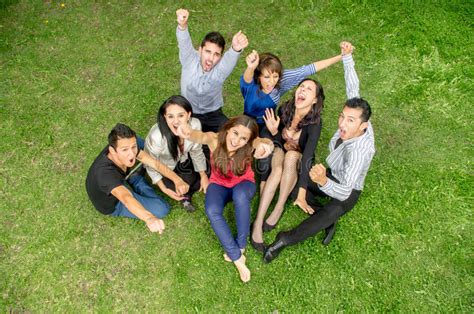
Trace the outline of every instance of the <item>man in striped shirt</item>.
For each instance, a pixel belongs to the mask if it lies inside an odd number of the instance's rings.
[[[311,207],[304,209],[310,216],[293,229],[286,232],[280,232],[273,243],[265,250],[264,261],[268,263],[278,256],[281,250],[287,246],[295,244],[315,235],[321,230],[326,229],[326,236],[322,244],[328,245],[331,240],[335,230],[335,224],[340,217],[351,210],[357,202],[364,184],[364,180],[375,152],[373,128],[370,121],[371,111],[370,105],[359,96],[359,81],[354,66],[352,55],[353,48],[350,43],[342,42],[341,47],[343,56],[344,74],[346,85],[347,100],[339,116],[338,129],[329,143],[329,149],[330,153],[326,160],[328,166],[327,170],[322,164],[314,165],[310,172],[311,182],[308,186],[306,198]],[[315,199],[317,195],[330,197],[330,201],[320,208],[316,208]]]

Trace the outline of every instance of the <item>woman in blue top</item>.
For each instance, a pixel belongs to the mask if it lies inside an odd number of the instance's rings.
[[[300,83],[305,78],[313,74],[342,60],[340,54],[331,58],[311,63],[297,68],[284,70],[281,62],[278,57],[270,53],[264,53],[260,55],[254,49],[246,58],[247,67],[240,79],[240,86],[241,92],[244,98],[244,114],[256,119],[261,131],[265,125],[263,118],[267,108],[275,110],[282,95]]]

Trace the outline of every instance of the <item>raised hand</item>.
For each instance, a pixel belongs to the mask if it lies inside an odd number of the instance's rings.
[[[259,63],[259,56],[257,51],[256,50],[252,50],[252,51],[246,58],[246,60],[247,66],[253,70],[255,70]]]
[[[278,132],[278,128],[280,121],[280,117],[276,116],[276,118],[275,119],[275,114],[273,109],[266,108],[268,109],[265,110],[265,114],[263,117],[264,122],[265,122],[267,128],[271,133],[273,136],[277,134]]]
[[[341,53],[343,55],[351,54],[355,48],[350,42],[349,42],[344,41],[340,43]]]
[[[184,9],[181,8],[176,11],[177,19],[178,24],[180,29],[183,30],[187,28],[187,24],[189,15],[189,12],[185,9]]]
[[[232,49],[237,52],[241,52],[240,51],[248,46],[248,41],[247,36],[240,31],[234,35],[232,41]]]

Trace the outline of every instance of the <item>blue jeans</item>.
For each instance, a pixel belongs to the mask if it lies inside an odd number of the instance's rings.
[[[135,177],[131,178],[128,182],[130,186],[126,186],[130,191],[135,199],[148,211],[158,218],[162,218],[166,216],[169,212],[169,206],[167,202],[157,195],[154,189],[146,182],[145,178],[141,175],[136,175]],[[115,216],[120,216],[132,218],[138,218],[132,213],[131,213],[123,203],[119,201],[115,207],[115,211],[110,215]]]
[[[162,218],[166,216],[169,212],[169,206],[167,202],[157,195],[155,191],[146,181],[142,175],[137,174],[137,175],[131,177],[127,182],[129,186],[125,185],[130,191],[135,199],[147,210],[157,217]],[[124,204],[119,201],[115,207],[115,211],[110,215],[115,216],[120,216],[132,218],[137,218],[134,214],[130,212]],[[144,149],[144,140],[137,136],[137,144],[140,149]]]
[[[241,255],[240,249],[244,249],[246,247],[250,224],[250,202],[254,195],[256,190],[255,183],[248,181],[244,181],[231,188],[227,188],[214,183],[209,184],[206,194],[205,201],[205,207],[206,213],[210,221],[212,227],[226,253],[232,261],[238,260]],[[237,238],[234,237],[223,215],[223,211],[226,204],[232,200],[234,203],[234,211],[237,228]]]

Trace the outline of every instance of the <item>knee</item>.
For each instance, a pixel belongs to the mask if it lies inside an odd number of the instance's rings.
[[[328,204],[322,208],[324,209],[322,210],[326,211],[327,215],[329,219],[330,220],[334,222],[338,219],[343,215],[344,215],[344,209],[342,205],[338,204]]]
[[[170,205],[165,201],[161,199],[155,199],[153,202],[153,204],[150,204],[150,208],[147,208],[150,212],[154,214],[156,217],[161,218],[165,217],[169,212],[170,210]]]
[[[223,208],[222,208],[218,205],[217,204],[209,203],[206,202],[205,206],[205,210],[206,214],[209,219],[214,219],[220,216],[222,212]]]
[[[284,168],[287,169],[292,168],[296,168],[297,164],[300,159],[301,155],[299,152],[294,151],[290,151],[285,154],[284,163]]]

